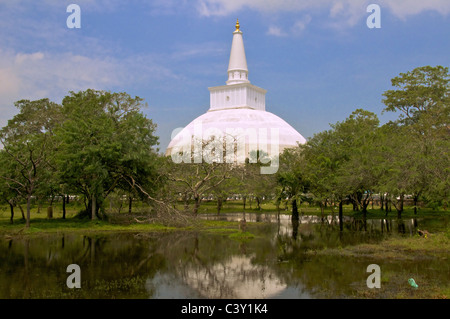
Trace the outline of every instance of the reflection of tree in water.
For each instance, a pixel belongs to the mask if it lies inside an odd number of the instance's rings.
[[[58,235],[26,239],[12,239],[5,245],[0,245],[0,267],[2,271],[0,275],[0,298],[104,298],[143,296],[148,298],[148,294],[145,290],[145,279],[153,274],[164,265],[164,257],[156,252],[158,244],[156,240],[140,241],[132,240],[132,235],[118,235],[113,236],[93,235],[86,236]],[[66,285],[67,274],[66,269],[69,264],[78,264],[81,269],[82,289],[68,289]]]
[[[95,262],[95,256],[97,251],[97,254],[102,254],[102,249],[106,242],[106,238],[104,237],[97,237],[83,236],[82,246],[84,250],[81,251],[81,255],[75,259],[77,260],[81,263],[86,263],[84,262],[89,261],[89,263],[94,264]]]

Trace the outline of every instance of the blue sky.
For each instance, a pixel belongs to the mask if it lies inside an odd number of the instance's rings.
[[[140,0],[67,0],[0,0],[0,126],[4,125],[16,112],[14,100],[47,98],[59,103],[68,92],[90,88],[128,93],[143,98],[149,105],[143,112],[157,124],[161,151],[165,151],[173,129],[184,126],[209,108],[209,87],[225,84],[230,48],[235,22],[239,18],[244,37],[250,82],[267,90],[266,109],[284,119],[307,138],[329,128],[329,124],[344,120],[355,108],[364,108],[377,114],[383,122],[397,118],[396,114],[382,114],[382,93],[391,88],[389,79],[423,65],[437,65],[450,66],[450,0],[420,0],[277,0],[165,0],[148,1]],[[81,7],[81,29],[69,29],[66,24],[67,16],[66,8],[73,2]],[[381,7],[381,29],[368,29],[366,21],[369,14],[366,9],[371,2]]]

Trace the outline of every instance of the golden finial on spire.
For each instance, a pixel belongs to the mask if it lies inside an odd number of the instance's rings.
[[[237,18],[236,26],[236,30],[234,31],[240,31],[240,26],[239,21]]]

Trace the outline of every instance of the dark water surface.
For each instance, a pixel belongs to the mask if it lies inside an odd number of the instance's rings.
[[[431,230],[448,226],[448,219],[391,219],[362,221],[346,218],[342,232],[335,218],[328,217],[324,220],[314,216],[304,216],[293,226],[289,216],[280,216],[279,221],[275,215],[245,213],[248,224],[247,230],[255,236],[247,240],[237,240],[230,237],[230,233],[185,231],[146,233],[125,233],[86,235],[69,233],[48,235],[25,239],[0,239],[0,298],[222,298],[353,298],[356,289],[366,288],[367,268],[368,264],[379,264],[382,270],[382,277],[406,277],[422,276],[425,272],[437,280],[448,280],[450,265],[437,258],[390,260],[369,256],[359,258],[344,256],[313,254],[324,248],[338,248],[361,243],[378,243],[390,236],[415,236],[417,228]],[[70,264],[79,264],[81,272],[81,289],[68,289],[66,282],[69,275],[66,270]],[[200,218],[227,220],[238,220],[243,218],[243,214],[224,214],[220,216],[205,215]]]

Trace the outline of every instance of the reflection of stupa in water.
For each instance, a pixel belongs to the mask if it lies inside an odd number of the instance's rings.
[[[215,263],[209,266],[196,264],[191,264],[188,266],[179,268],[177,276],[159,275],[155,276],[152,282],[147,284],[147,288],[155,293],[154,298],[167,298],[168,293],[173,298],[197,298],[226,299],[254,299],[275,298],[282,295],[288,285],[281,280],[268,266],[256,264],[252,263],[251,258],[247,256],[235,255],[223,261]]]
[[[287,287],[269,267],[252,263],[250,258],[246,256],[234,256],[222,263],[216,263],[209,268],[193,267],[187,272],[183,274],[185,283],[195,290],[201,295],[214,299],[224,298],[249,299],[255,299],[272,298],[280,293]]]
[[[195,146],[196,140],[204,142],[216,141],[215,148],[220,147],[225,150],[224,146],[237,151],[235,159],[242,163],[251,151],[262,150],[272,156],[277,155],[285,148],[295,147],[306,142],[305,138],[281,118],[265,110],[265,90],[251,84],[248,78],[248,71],[242,33],[238,21],[233,36],[228,71],[228,80],[225,85],[209,88],[210,94],[210,107],[208,111],[191,122],[172,139],[166,151],[166,155],[191,153]],[[234,142],[233,146],[229,146]]]

